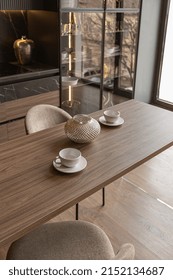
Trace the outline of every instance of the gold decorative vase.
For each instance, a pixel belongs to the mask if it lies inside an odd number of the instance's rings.
[[[22,36],[22,38],[15,41],[13,45],[14,50],[16,58],[19,64],[23,65],[30,64],[32,61],[34,45],[34,42],[30,39],[28,39],[24,36]]]
[[[96,138],[100,133],[101,127],[100,129],[100,125],[97,120],[87,115],[83,114],[80,114],[76,115],[67,121],[65,125],[65,132],[68,138],[77,143],[86,143],[90,142]]]

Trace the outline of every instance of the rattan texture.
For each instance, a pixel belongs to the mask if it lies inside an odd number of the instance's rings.
[[[79,114],[80,115],[75,115],[72,119],[68,120],[65,125],[65,132],[68,138],[77,143],[87,143],[93,141],[100,133],[100,129],[101,131],[100,125],[97,120],[87,115]]]

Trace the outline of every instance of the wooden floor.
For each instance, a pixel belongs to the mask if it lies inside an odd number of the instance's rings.
[[[101,205],[102,196],[100,191],[80,203],[79,214],[80,219],[92,222],[103,228],[110,238],[116,251],[122,243],[129,242],[134,244],[136,251],[136,259],[144,259],[148,260],[153,259],[173,260],[173,147],[168,149],[118,180],[106,187],[106,204],[103,208]],[[24,134],[23,123],[21,119],[17,125],[11,123],[8,132],[13,138],[18,136]],[[73,207],[55,218],[51,221],[55,222],[63,220],[75,220],[75,208]],[[4,259],[7,248],[0,248],[0,259]]]
[[[95,194],[80,203],[80,219],[92,222],[103,228],[110,238],[116,251],[120,245],[125,242],[130,242],[134,244],[136,251],[136,259],[144,259],[148,260],[153,259],[161,259],[165,260],[169,259],[173,260],[173,147],[170,148],[146,163],[142,165],[119,180],[106,187],[106,205],[101,208],[101,191]],[[54,221],[65,220],[70,220],[74,219],[74,209],[70,209],[54,219]]]

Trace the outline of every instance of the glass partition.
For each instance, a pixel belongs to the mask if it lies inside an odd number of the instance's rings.
[[[61,4],[61,9],[73,9],[77,8],[78,9],[99,9],[104,7],[104,0],[93,0],[95,1],[91,0],[60,0]]]
[[[125,1],[117,1],[107,0],[103,1],[67,0],[62,0],[60,14],[60,47],[61,53],[60,62],[60,86],[61,106],[66,110],[73,115],[77,113],[85,113],[87,114],[100,109],[106,106],[110,106],[115,104],[114,99],[115,95],[119,94],[128,96],[128,98],[132,98],[135,75],[135,68],[137,51],[138,33],[140,11],[139,6],[141,1],[137,0]]]
[[[138,0],[107,0],[107,8],[113,8],[111,9],[118,8],[138,8],[139,10],[140,6],[140,2],[142,1]]]
[[[102,51],[102,33],[103,12],[80,12],[72,11],[74,12],[63,13],[61,29],[61,62],[62,88],[61,101],[62,107],[66,107],[73,114],[74,105],[75,107],[74,113],[87,113],[100,109],[100,94],[102,63],[101,55]],[[92,100],[94,96],[95,102],[92,102]],[[98,85],[94,87],[96,83]]]
[[[106,15],[105,41],[104,62],[104,85],[110,88],[119,90],[133,90],[134,78],[135,70],[136,54],[138,34],[139,15],[135,13],[109,13],[109,11]]]

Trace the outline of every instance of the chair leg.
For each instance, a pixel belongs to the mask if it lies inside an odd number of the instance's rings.
[[[76,220],[78,220],[79,208],[79,204],[77,202],[76,207]]]
[[[103,188],[102,191],[102,206],[106,205],[105,204],[105,188]]]
[[[106,205],[105,204],[105,188],[102,188],[102,206]],[[79,205],[77,202],[76,207],[75,211],[76,209],[76,220],[78,220],[79,216]]]

